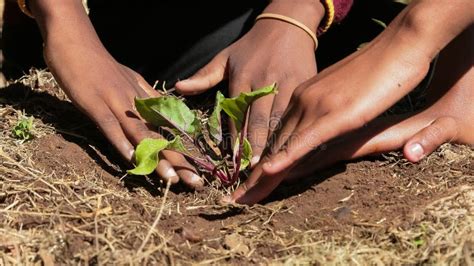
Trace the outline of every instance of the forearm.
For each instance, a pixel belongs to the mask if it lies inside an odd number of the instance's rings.
[[[458,35],[474,23],[474,1],[470,0],[416,0],[411,3],[399,16],[394,22],[390,24],[387,30],[390,35],[396,34],[395,40],[402,42],[406,42],[406,46],[411,46],[412,51],[414,49],[430,60],[431,60],[452,40]]]
[[[45,48],[52,47],[56,49],[67,46],[69,50],[74,50],[73,46],[80,45],[92,49],[99,53],[107,53],[95,31],[91,22],[88,17],[80,0],[63,0],[59,1],[53,0],[29,0],[29,6],[39,27],[45,44]]]

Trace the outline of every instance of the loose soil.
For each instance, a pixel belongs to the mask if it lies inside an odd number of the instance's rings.
[[[0,265],[13,263],[104,264],[108,263],[131,264],[171,264],[214,263],[218,264],[269,263],[311,264],[316,263],[401,263],[414,264],[428,262],[468,263],[473,257],[473,192],[474,182],[473,151],[466,146],[445,145],[432,155],[418,164],[410,164],[396,152],[375,158],[340,164],[293,184],[285,184],[278,188],[265,203],[251,207],[243,206],[222,206],[218,199],[228,191],[210,185],[199,191],[191,191],[179,185],[168,192],[165,185],[155,177],[133,177],[125,175],[126,168],[91,122],[76,110],[54,84],[41,84],[34,80],[29,82],[34,89],[18,84],[0,90],[1,147],[0,170]],[[13,140],[9,133],[21,110],[29,116],[34,115],[38,135],[34,140],[23,143]],[[458,220],[456,233],[440,245],[435,238],[436,234],[449,227],[452,222],[449,218]],[[159,216],[156,228],[151,227]]]

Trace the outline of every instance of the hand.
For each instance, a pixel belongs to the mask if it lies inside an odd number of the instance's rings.
[[[134,147],[145,137],[162,138],[159,134],[149,129],[147,125],[135,110],[133,101],[135,97],[155,97],[160,96],[141,76],[132,70],[116,62],[101,44],[90,22],[84,12],[80,1],[72,1],[63,3],[61,12],[55,13],[55,2],[50,2],[52,9],[44,17],[36,5],[44,2],[34,1],[33,10],[42,31],[45,42],[44,54],[46,62],[60,85],[75,105],[96,123],[99,128],[113,145],[127,161],[133,162]],[[160,161],[156,171],[162,178],[167,179],[174,183],[178,182],[179,178],[187,184],[193,187],[203,186],[203,180],[195,173],[195,169],[179,154],[169,151],[164,151],[161,155],[164,159]]]
[[[471,27],[450,44],[439,56],[430,86],[426,91],[428,103],[425,109],[416,113],[389,117],[381,117],[370,123],[365,127],[329,143],[325,150],[313,154],[292,171],[284,180],[295,180],[309,175],[320,169],[339,161],[353,159],[368,155],[383,153],[403,148],[404,155],[410,162],[417,162],[437,149],[440,145],[449,142],[472,145],[474,144],[474,126],[472,122],[474,118],[474,109],[469,103],[474,100],[474,92],[472,88],[474,82],[473,53],[459,53],[459,51],[468,51],[474,44],[474,27]]]
[[[252,160],[252,166],[257,163],[265,146],[269,132],[273,130],[272,126],[277,125],[288,104],[292,93],[299,84],[317,73],[313,41],[304,31],[293,25],[281,21],[269,19],[263,19],[256,22],[253,28],[238,41],[222,51],[207,65],[190,78],[177,83],[176,88],[181,94],[190,95],[200,93],[209,89],[216,85],[224,79],[229,79],[229,96],[236,96],[241,92],[247,92],[265,86],[277,83],[279,90],[276,96],[266,96],[256,101],[253,105],[250,112],[247,136],[252,145],[254,156]],[[264,11],[288,15],[297,18],[301,17],[301,21],[315,30],[325,12],[317,1],[310,4],[302,4],[306,1],[286,3],[289,1],[275,1]],[[232,132],[236,130],[231,126]]]
[[[249,178],[228,200],[248,204],[252,204],[263,199],[289,174],[290,170],[309,157],[318,146],[363,126],[380,114],[417,85],[426,74],[430,62],[437,52],[472,23],[472,14],[462,10],[466,7],[459,5],[453,5],[448,9],[442,8],[442,3],[432,6],[432,2],[419,0],[415,2],[395,19],[383,33],[363,49],[357,52],[321,73],[316,77],[304,83],[296,90],[282,123],[283,127],[279,129],[268,156],[255,169]],[[433,15],[441,17],[450,17],[455,14],[459,15],[448,25],[437,23],[438,28],[431,25],[427,26],[425,19]],[[446,125],[450,120],[441,119],[435,126]],[[449,34],[439,35],[440,28],[445,29]]]

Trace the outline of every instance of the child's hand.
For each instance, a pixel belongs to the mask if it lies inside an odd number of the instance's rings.
[[[316,149],[332,139],[362,127],[391,106],[416,86],[427,73],[430,62],[439,51],[466,28],[474,22],[473,14],[465,8],[474,5],[472,1],[463,1],[457,2],[416,0],[396,18],[382,34],[361,50],[355,53],[302,84],[295,92],[273,142],[270,145],[269,153],[255,169],[247,181],[237,189],[230,200],[246,204],[253,204],[263,199],[285,178],[289,175],[291,170],[300,163]],[[445,18],[448,22],[440,22],[431,23],[432,17]]]
[[[134,147],[145,137],[162,138],[159,134],[149,129],[144,120],[140,118],[134,107],[134,97],[142,97],[160,96],[157,92],[151,88],[143,78],[132,70],[118,63],[105,49],[101,43],[84,11],[80,1],[66,1],[59,4],[55,1],[31,1],[32,8],[43,35],[45,43],[44,51],[45,61],[63,90],[67,93],[72,102],[95,123],[111,143],[127,161],[133,162]],[[179,154],[170,151],[166,151],[161,154],[166,160],[161,160],[156,171],[162,177],[176,183],[180,179],[192,187],[198,187],[203,185],[203,181],[195,172],[194,168]]]
[[[210,63],[189,79],[177,83],[176,87],[179,92],[189,95],[200,93],[211,88],[224,79],[229,79],[229,96],[236,96],[241,92],[246,92],[275,83],[278,85],[278,95],[264,97],[256,101],[253,105],[250,112],[247,136],[252,145],[254,156],[252,160],[252,165],[258,162],[267,140],[268,135],[278,123],[289,102],[292,93],[299,84],[316,74],[316,65],[313,41],[309,35],[297,27],[288,23],[271,19],[263,19],[256,22],[253,28],[241,39],[218,54]],[[290,1],[291,8],[283,1],[275,1],[264,12],[280,13],[297,18],[315,31],[324,14],[323,6],[312,6],[320,3],[314,1],[309,4],[303,4],[305,0],[297,4]]]

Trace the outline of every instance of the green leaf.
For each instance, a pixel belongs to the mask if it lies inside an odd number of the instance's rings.
[[[425,242],[424,240],[420,238],[417,238],[412,241],[415,247],[417,247],[417,248],[422,246],[426,243]]]
[[[12,133],[14,137],[23,141],[32,139],[34,137],[32,132],[33,130],[33,122],[34,118],[32,117],[24,117],[20,119],[12,130]]]
[[[221,143],[222,139],[222,127],[221,120],[222,102],[225,98],[223,94],[219,91],[217,91],[214,109],[208,121],[208,131],[210,136],[214,142],[218,145]]]
[[[181,152],[187,154],[188,152],[184,145],[180,136],[178,135],[171,141],[169,143],[167,147],[167,149],[168,149]]]
[[[243,151],[241,161],[240,169],[241,171],[246,169],[250,164],[250,163],[252,156],[252,148],[250,143],[245,137],[243,144]]]
[[[126,172],[136,175],[147,175],[152,173],[156,169],[159,160],[158,155],[159,152],[167,147],[169,143],[166,139],[156,139],[146,138],[141,141],[137,147],[135,153],[135,158],[137,166],[133,169]]]
[[[253,102],[261,97],[277,92],[276,84],[272,84],[274,85],[269,86],[253,91],[249,93],[242,93],[238,96],[233,98],[227,98],[223,99],[221,103],[222,109],[234,122],[238,131],[241,131],[242,125],[246,111]]]
[[[190,110],[182,100],[173,96],[163,96],[155,98],[135,99],[135,106],[142,117],[148,122],[158,127],[165,126],[174,128],[178,127],[179,130],[193,135],[198,131],[199,127],[197,126],[199,122],[194,112]]]

